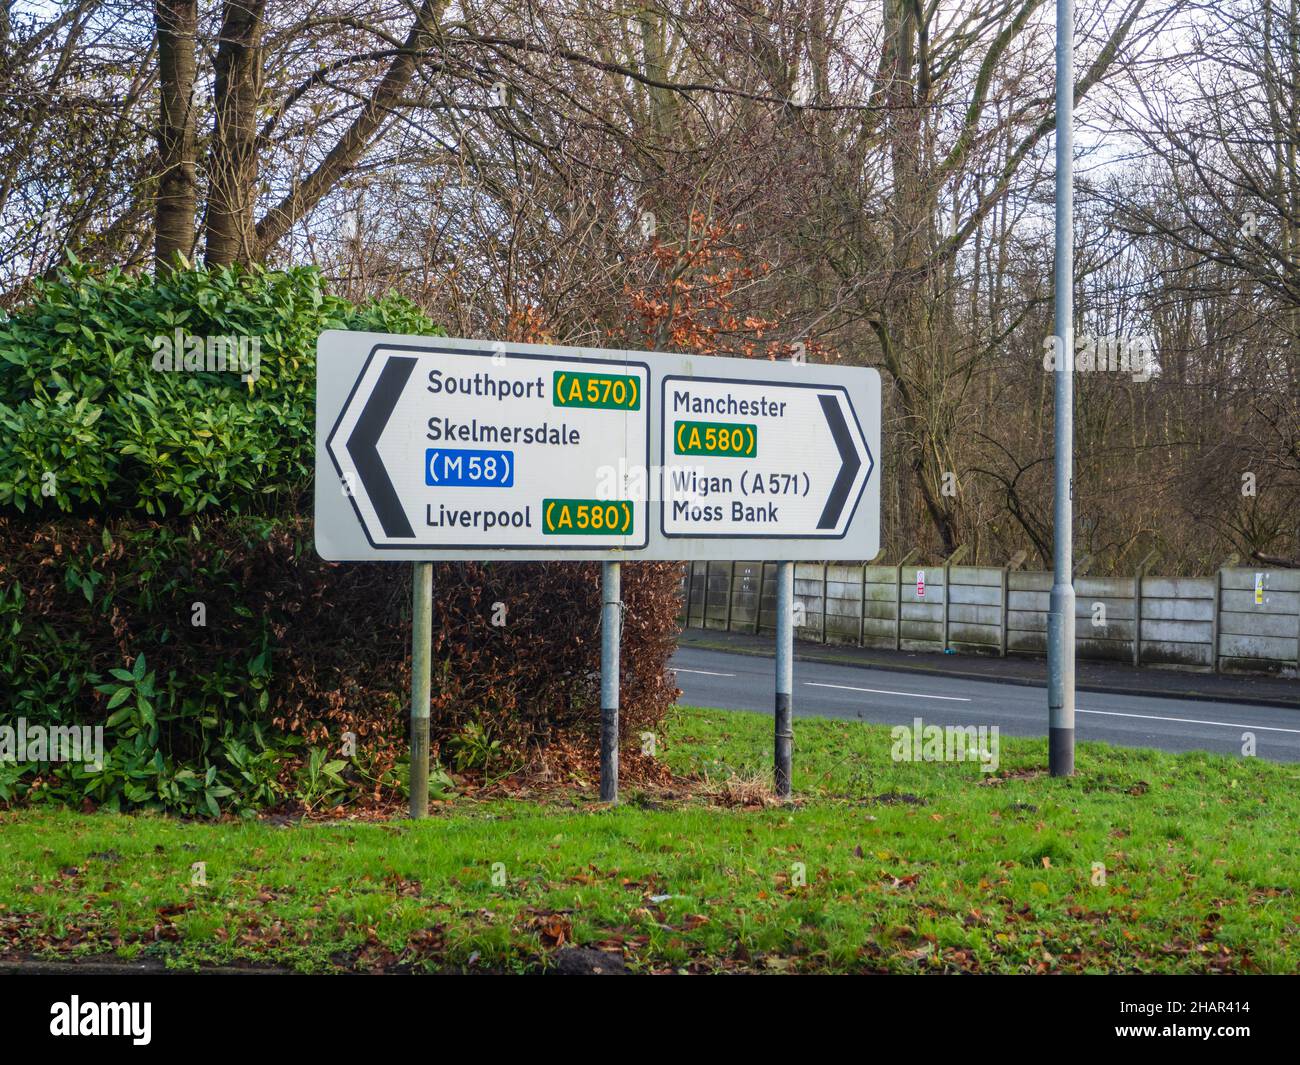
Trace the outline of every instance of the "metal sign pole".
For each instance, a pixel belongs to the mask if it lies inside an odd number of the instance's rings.
[[[600,771],[600,801],[611,803],[617,802],[618,794],[619,693],[620,679],[621,585],[621,562],[602,562],[601,685]]]
[[[1053,586],[1050,592],[1048,646],[1049,670],[1049,769],[1052,776],[1073,775],[1075,736],[1075,594],[1072,581],[1072,535],[1073,397],[1074,352],[1072,290],[1072,121],[1074,84],[1072,48],[1073,0],[1057,0],[1056,53],[1056,111],[1055,324],[1059,345],[1054,388],[1055,421],[1054,440],[1055,453]]]
[[[410,764],[410,817],[417,819],[427,816],[428,800],[431,667],[433,563],[416,561],[413,565],[412,670]]]
[[[792,726],[793,620],[794,563],[786,561],[777,563],[776,589],[777,597],[776,663],[775,670],[775,786],[778,797],[788,799],[791,795],[793,730]]]

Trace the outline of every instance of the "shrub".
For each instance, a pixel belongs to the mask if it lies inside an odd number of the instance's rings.
[[[51,783],[35,797],[126,806],[155,805],[195,814],[319,798],[340,789],[324,768],[337,758],[346,732],[358,737],[347,780],[351,796],[395,797],[401,790],[397,767],[405,755],[410,675],[410,566],[326,563],[314,554],[309,519],[198,519],[184,529],[124,518],[105,525],[68,518],[42,525],[0,518],[0,703],[7,718],[25,717],[30,724],[104,724],[109,757],[103,774],[33,765],[24,780]],[[483,751],[498,741],[518,749],[565,730],[595,734],[599,720],[599,566],[595,564],[439,563],[435,568],[432,723],[435,739],[453,740],[463,768],[482,768]],[[664,669],[675,643],[679,567],[670,563],[629,563],[623,579],[627,655],[622,656],[622,726],[629,735],[655,726],[677,693]],[[313,758],[318,773],[281,771]]]
[[[310,524],[316,335],[325,328],[353,328],[429,334],[437,329],[410,304],[394,298],[358,308],[327,294],[316,271],[186,271],[157,279],[77,266],[0,324],[0,723],[104,725],[107,752],[103,767],[0,764],[0,800],[154,806],[202,816],[296,802],[311,807],[364,796],[395,797],[402,791],[410,676],[410,566],[327,563],[314,554]],[[445,563],[435,567],[434,739],[481,734],[463,757],[479,763],[493,742],[514,748],[545,743],[558,730],[596,731],[598,719],[599,615],[598,566],[590,564]],[[666,669],[676,635],[678,566],[662,562],[626,566],[622,718],[628,732],[654,727],[676,694]],[[152,369],[151,339],[179,326],[192,335],[260,335],[261,372],[247,383],[230,373],[163,373]],[[357,735],[356,754],[342,757],[344,732]]]
[[[214,507],[224,513],[265,513],[296,502],[309,489],[312,475],[315,344],[320,331],[334,327],[427,334],[443,333],[410,303],[394,297],[359,309],[326,292],[319,272],[305,267],[281,272],[238,269],[177,271],[161,279],[111,270],[99,277],[85,265],[74,265],[58,281],[38,283],[34,299],[0,326],[0,507],[99,515],[132,511],[152,516],[191,515]],[[181,336],[256,341],[259,357],[255,375],[228,371],[162,372],[154,367],[164,341],[174,347],[177,329]]]

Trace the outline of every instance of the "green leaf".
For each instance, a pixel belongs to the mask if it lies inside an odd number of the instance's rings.
[[[107,705],[107,709],[112,710],[119,706],[129,698],[132,693],[131,687],[126,686],[121,686],[110,699]]]

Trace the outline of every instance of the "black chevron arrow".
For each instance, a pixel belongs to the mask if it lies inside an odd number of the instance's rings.
[[[377,450],[378,442],[417,362],[414,357],[389,357],[346,444],[346,449],[387,537],[414,537],[414,532]]]
[[[833,529],[837,524],[861,464],[859,453],[842,413],[838,402],[834,396],[823,394],[818,397],[841,459],[842,464],[817,525],[818,529]]]

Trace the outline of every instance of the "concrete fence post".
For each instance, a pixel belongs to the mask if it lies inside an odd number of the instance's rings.
[[[1298,675],[1300,675],[1300,584],[1298,584],[1296,589],[1297,599],[1296,629],[1295,663]]]
[[[693,560],[687,563],[685,606],[685,618],[684,627],[690,628],[691,624],[691,607],[693,586],[694,564]]]
[[[1004,566],[1001,571],[1000,586],[1000,657],[1006,657],[1008,650],[1009,616],[1009,574],[1010,570],[1008,566]]]
[[[914,549],[907,552],[900,560],[896,567],[895,627],[895,650],[901,650],[902,599],[902,586],[901,575],[903,568],[916,557],[918,551]]]
[[[822,624],[821,629],[821,642],[826,645],[827,639],[829,604],[828,597],[828,562],[824,562],[823,567],[821,587]]]
[[[1221,620],[1223,596],[1223,578],[1225,569],[1235,565],[1239,559],[1238,553],[1233,552],[1222,562],[1216,573],[1215,583],[1214,606],[1212,620],[1212,654],[1213,672],[1220,673],[1220,648]]]
[[[711,578],[711,562],[706,559],[705,568],[702,613],[702,629],[708,630],[708,616],[707,611],[709,600],[709,594]]]
[[[953,565],[958,564],[968,551],[968,545],[962,544],[957,546],[944,562],[943,569],[942,638],[944,652],[950,650],[950,608],[951,596],[950,592],[952,580],[951,574]]]
[[[949,606],[950,602],[951,574],[951,563],[946,559],[943,568],[942,632],[942,650],[946,652],[949,648],[950,613]]]
[[[1141,633],[1143,598],[1143,579],[1152,561],[1158,556],[1159,552],[1152,550],[1139,562],[1135,570],[1133,599],[1134,603],[1134,620],[1133,663],[1135,667],[1141,665]]]
[[[1140,568],[1134,574],[1134,592],[1133,596],[1134,608],[1134,631],[1132,661],[1133,666],[1138,667],[1141,663],[1141,633],[1142,611],[1142,588],[1143,574]]]
[[[1296,631],[1295,665],[1297,669],[1297,676],[1300,676],[1300,585],[1297,585],[1297,598]]]
[[[1215,571],[1212,617],[1211,646],[1212,669],[1214,673],[1218,673],[1220,668],[1219,653],[1223,582],[1223,569],[1221,568]]]
[[[864,562],[861,569],[859,610],[858,643],[859,647],[865,646],[866,596],[868,563]]]
[[[901,626],[902,588],[901,575],[904,563],[900,560],[896,568],[895,624],[895,650],[901,650]]]
[[[732,627],[733,608],[735,593],[735,584],[736,564],[734,560],[730,563],[728,582],[728,591],[726,607],[725,627],[725,631],[730,632]]]

